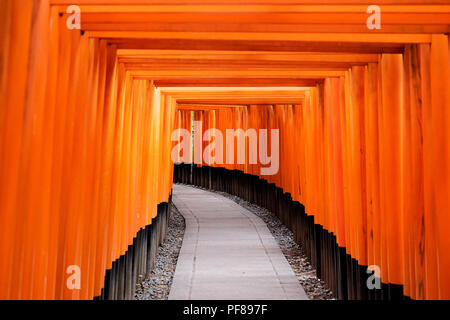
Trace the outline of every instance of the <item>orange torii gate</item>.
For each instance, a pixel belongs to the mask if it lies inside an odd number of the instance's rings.
[[[280,171],[267,179],[300,203],[319,226],[336,237],[337,244],[361,266],[379,265],[383,282],[403,286],[403,295],[416,299],[450,299],[449,255],[450,239],[447,235],[450,181],[450,85],[449,36],[450,6],[447,0],[370,0],[321,0],[312,5],[306,0],[286,0],[282,6],[271,0],[232,1],[207,0],[195,5],[179,0],[168,0],[162,5],[150,0],[134,0],[131,6],[124,0],[3,0],[0,5],[0,273],[0,299],[54,299],[131,298],[135,277],[152,269],[145,262],[151,250],[143,245],[158,242],[147,238],[160,229],[152,227],[164,213],[160,204],[168,204],[172,187],[171,134],[176,127],[189,128],[191,115],[180,105],[222,104],[215,112],[206,107],[195,112],[196,120],[202,119],[205,128],[280,128]],[[262,101],[238,92],[231,97],[211,87],[306,87],[300,104],[271,90]],[[380,6],[382,29],[367,29],[367,6],[374,4]],[[81,30],[66,28],[71,15],[66,8],[77,4],[81,11]],[[227,165],[223,166],[258,176],[259,165]],[[80,287],[67,281],[73,266],[80,268]],[[197,92],[166,91],[162,87],[198,87]],[[132,258],[139,267],[128,275],[124,273]]]

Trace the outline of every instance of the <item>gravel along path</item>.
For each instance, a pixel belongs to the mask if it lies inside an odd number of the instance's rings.
[[[259,217],[265,222],[268,228],[278,243],[282,251],[293,270],[297,278],[304,289],[310,300],[333,300],[335,299],[332,292],[323,281],[317,278],[316,274],[316,270],[312,267],[307,258],[301,251],[301,246],[295,243],[292,232],[285,226],[281,222],[278,217],[266,209],[246,201],[236,196],[223,192],[216,192],[234,201]]]
[[[171,203],[171,207],[166,238],[163,244],[158,249],[156,257],[154,269],[151,273],[150,278],[141,277],[136,286],[135,300],[167,300],[172,283],[174,273],[182,243],[185,229],[185,223],[184,219],[175,206]]]

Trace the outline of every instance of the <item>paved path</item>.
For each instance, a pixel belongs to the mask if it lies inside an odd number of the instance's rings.
[[[269,300],[278,299],[307,299],[306,294],[296,278],[294,273],[281,251],[277,243],[263,221],[251,212],[232,201],[218,194],[187,186],[175,184],[173,201],[186,221],[186,229],[170,293],[169,299],[187,300],[222,299],[226,300],[231,299],[243,300],[254,299],[265,299]]]

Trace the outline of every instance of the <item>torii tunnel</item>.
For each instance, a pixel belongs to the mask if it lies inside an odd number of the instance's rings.
[[[0,299],[130,299],[138,276],[151,272],[151,258],[164,235],[174,182],[230,193],[274,212],[291,231],[321,278],[328,284],[337,299],[450,299],[450,54],[449,50],[450,8],[449,0],[283,0],[226,0],[0,0]],[[382,287],[373,291],[365,285],[369,270],[381,281]],[[71,287],[66,282],[71,270],[80,272],[81,286]]]

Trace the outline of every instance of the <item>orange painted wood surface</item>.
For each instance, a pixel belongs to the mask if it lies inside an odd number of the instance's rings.
[[[450,238],[448,234],[450,202],[450,74],[449,33],[450,6],[447,0],[366,0],[287,0],[280,4],[274,0],[226,1],[185,1],[115,0],[1,0],[0,5],[0,275],[0,299],[91,299],[100,294],[106,270],[126,251],[138,231],[156,218],[158,203],[167,201],[173,184],[172,135],[175,128],[183,128],[192,133],[192,120],[202,121],[202,129],[280,129],[280,165],[277,174],[263,177],[305,205],[306,212],[337,238],[337,243],[362,265],[379,265],[383,282],[404,285],[404,294],[415,299],[450,299]],[[258,175],[264,165],[248,163],[254,151],[246,141],[244,163],[226,163],[226,152],[232,148],[228,141],[221,151],[224,162],[220,166]],[[383,29],[366,29],[366,6],[380,4]],[[67,5],[81,5],[81,30],[67,28]],[[67,287],[69,265],[81,267],[81,289]],[[190,161],[211,166],[200,159],[200,155],[188,154]],[[210,142],[194,138],[204,149]]]

